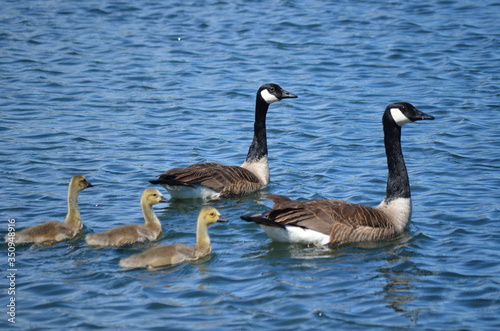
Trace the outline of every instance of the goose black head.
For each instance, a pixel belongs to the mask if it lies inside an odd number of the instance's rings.
[[[384,122],[387,118],[391,118],[397,125],[401,127],[405,124],[410,123],[421,120],[433,120],[434,118],[433,116],[425,114],[416,108],[411,104],[406,102],[398,102],[388,105],[384,114]]]
[[[271,83],[269,83],[261,86],[258,91],[258,96],[260,96],[266,103],[270,104],[281,100],[285,98],[297,98],[298,96],[287,91],[280,87],[279,85]]]

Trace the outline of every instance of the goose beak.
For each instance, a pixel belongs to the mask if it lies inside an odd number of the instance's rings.
[[[435,118],[434,116],[428,115],[418,110],[417,109],[417,114],[413,115],[411,119],[412,121],[425,120],[434,120]]]
[[[287,98],[297,98],[298,96],[283,89],[282,90],[282,95],[281,97],[282,99]]]

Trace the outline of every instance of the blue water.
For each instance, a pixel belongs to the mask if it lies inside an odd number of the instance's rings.
[[[36,329],[303,330],[336,329],[495,330],[500,329],[500,87],[500,3],[493,1],[347,1],[80,1],[0,1],[0,208],[2,237],[8,230],[8,220],[14,220],[17,229],[65,217],[67,184],[73,174],[82,173],[96,186],[80,194],[80,209],[86,229],[77,239],[47,247],[16,247],[15,295],[9,295],[7,244],[2,244],[0,295],[0,328]],[[174,202],[155,208],[165,231],[160,241],[121,248],[91,249],[84,244],[84,234],[141,221],[140,194],[154,176],[169,168],[207,161],[239,166],[244,161],[252,136],[255,91],[266,82],[275,82],[300,97],[272,104],[267,118],[272,183],[260,194],[213,203],[230,222],[213,226],[210,230],[214,252],[208,260],[155,270],[122,271],[118,266],[119,259],[161,243],[194,243],[194,223],[202,201]],[[396,101],[408,101],[437,119],[408,125],[403,128],[403,147],[412,186],[413,216],[407,231],[391,241],[324,248],[272,243],[258,226],[241,221],[238,216],[264,211],[272,204],[260,198],[267,193],[285,194],[294,199],[328,197],[376,206],[384,197],[386,174],[381,118],[385,106]],[[9,299],[15,298],[15,325],[8,321]]]

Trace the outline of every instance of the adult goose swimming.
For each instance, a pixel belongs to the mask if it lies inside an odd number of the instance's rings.
[[[217,222],[226,222],[226,220],[220,216],[218,210],[212,207],[205,207],[200,211],[197,222],[196,243],[195,247],[182,244],[165,245],[152,248],[142,253],[136,254],[120,260],[120,266],[126,268],[154,268],[169,265],[178,264],[185,261],[192,261],[206,256],[210,254],[212,250],[211,245],[210,238],[208,234],[208,226]]]
[[[81,175],[74,175],[71,179],[69,184],[67,197],[68,211],[64,223],[53,221],[49,221],[43,224],[31,226],[21,231],[15,233],[14,239],[10,239],[6,236],[6,241],[11,240],[17,244],[33,243],[46,245],[70,239],[76,236],[76,235],[83,226],[80,213],[78,207],[78,194],[85,189],[94,186],[88,182],[85,176]]]
[[[268,154],[266,128],[266,116],[270,104],[286,98],[297,98],[297,96],[285,90],[278,85],[270,83],[262,85],[257,92],[256,99],[254,130],[254,136],[245,161],[241,166],[229,166],[213,163],[202,163],[180,168],[174,168],[158,175],[159,179],[149,181],[153,184],[159,184],[165,187],[173,199],[190,199],[194,198],[211,199],[217,199],[248,194],[263,188],[269,184],[270,174],[268,162]]]
[[[388,176],[385,199],[376,208],[334,199],[318,199],[299,201],[290,199],[280,195],[270,195],[266,197],[274,202],[272,209],[262,214],[251,216],[241,216],[244,220],[260,224],[270,238],[275,241],[318,245],[339,244],[354,242],[384,240],[395,236],[402,232],[408,224],[411,214],[411,199],[409,179],[401,148],[401,127],[405,124],[421,120],[431,120],[435,118],[422,112],[407,102],[399,102],[388,105],[383,115],[384,141],[388,167]]]
[[[103,232],[86,235],[86,244],[92,246],[121,246],[138,242],[152,241],[157,239],[162,231],[161,224],[154,212],[152,206],[161,203],[168,202],[156,188],[146,188],[142,193],[140,202],[145,222],[145,224],[129,224],[110,229]]]

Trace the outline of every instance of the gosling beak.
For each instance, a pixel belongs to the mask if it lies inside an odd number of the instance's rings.
[[[89,182],[88,182],[86,187],[89,188],[90,187],[94,187],[94,185],[93,185]]]
[[[168,203],[169,201],[169,200],[162,196],[160,199],[159,203]]]
[[[229,221],[225,218],[221,216],[220,215],[217,221],[217,223],[222,223],[227,222]]]

